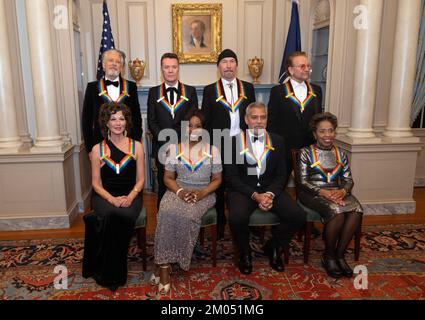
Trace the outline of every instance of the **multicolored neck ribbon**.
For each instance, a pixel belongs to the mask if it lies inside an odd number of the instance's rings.
[[[189,171],[194,172],[201,167],[205,160],[209,158],[211,159],[212,157],[212,145],[209,146],[209,153],[208,150],[208,145],[205,145],[205,149],[202,154],[201,158],[195,162],[191,162],[190,157],[189,158],[185,156],[183,150],[181,142],[177,147],[177,154],[176,159],[180,159],[183,164],[187,167]]]
[[[190,100],[186,97],[186,89],[184,84],[180,82],[180,97],[178,101],[172,106],[166,98],[166,93],[165,84],[160,85],[158,90],[159,90],[158,94],[159,98],[157,102],[162,104],[170,113],[173,118],[174,118],[175,113],[180,109],[185,102]]]
[[[242,130],[240,140],[241,146],[241,150],[240,155],[246,154],[245,155],[249,163],[250,162],[257,163],[257,167],[260,169],[264,166],[271,151],[274,151],[275,149],[272,144],[271,137],[270,139],[269,133],[265,132],[265,142],[263,151],[260,157],[260,158],[257,159],[253,153],[249,151],[249,149],[247,146],[246,136],[244,132]]]
[[[136,146],[135,140],[128,138],[128,154],[122,158],[122,160],[118,163],[111,159],[107,152],[107,141],[105,140],[101,142],[100,147],[100,161],[102,161],[118,174],[120,174],[122,170],[126,167],[131,160],[132,159],[136,159],[135,150],[135,144]]]
[[[288,81],[284,84],[285,92],[285,97],[293,101],[295,104],[299,106],[301,113],[304,112],[305,108],[310,102],[313,98],[317,96],[314,92],[314,91],[309,82],[305,81],[307,88],[308,91],[306,99],[302,102],[297,98],[294,92],[290,83],[290,81]]]
[[[315,145],[314,144],[310,146],[310,150],[313,161],[313,163],[310,167],[317,170],[327,181],[329,183],[335,180],[342,169],[343,168],[342,163],[342,155],[341,151],[338,147],[334,145],[333,147],[335,155],[336,163],[335,167],[330,170],[325,169],[320,163],[317,153]]]
[[[98,89],[100,93],[98,95],[102,97],[107,103],[115,102],[119,103],[123,101],[125,98],[131,96],[128,94],[129,90],[129,85],[127,80],[123,78],[120,78],[122,89],[121,93],[117,100],[113,100],[109,95],[106,87],[104,78],[103,78],[98,81]]]
[[[243,82],[238,79],[236,79],[238,86],[239,97],[237,101],[232,105],[227,101],[223,92],[220,84],[221,80],[218,80],[215,85],[216,89],[216,95],[217,97],[216,102],[218,102],[226,108],[232,113],[238,111],[239,108],[242,104],[244,99],[247,99],[244,87],[242,83]]]

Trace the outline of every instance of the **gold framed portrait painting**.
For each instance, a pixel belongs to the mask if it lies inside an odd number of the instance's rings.
[[[172,4],[173,30],[173,50],[178,56],[181,63],[215,63],[222,47],[222,4]]]

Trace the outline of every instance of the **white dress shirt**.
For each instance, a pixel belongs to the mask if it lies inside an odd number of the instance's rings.
[[[113,85],[111,85],[107,86],[107,90],[108,94],[111,98],[113,101],[117,101],[120,95],[120,85],[121,85],[120,83],[118,87],[116,87]],[[117,81],[119,82],[119,77],[114,78],[116,79],[107,79],[114,82]]]
[[[248,136],[250,140],[250,142],[252,146],[252,150],[254,155],[257,160],[260,160],[260,158],[264,151],[265,143],[264,134],[259,135],[259,140],[256,140],[255,143],[253,142],[252,141],[254,135],[249,131],[248,132]],[[259,168],[257,164],[256,171],[257,169],[257,177],[259,177],[260,176],[261,170],[264,170],[264,167],[263,169]],[[260,185],[258,184],[257,184],[258,186]]]
[[[236,78],[230,82],[224,79],[221,79],[223,84],[224,89],[227,100],[231,105],[235,104],[239,97],[238,94],[238,90]],[[230,136],[235,136],[239,134],[240,132],[240,119],[239,110],[235,111],[237,112],[230,112],[229,110],[231,123],[230,130]],[[229,84],[232,83],[232,89],[230,89]],[[233,102],[232,99],[232,95],[233,97]]]
[[[173,86],[169,86],[166,82],[165,84],[165,88],[166,90],[171,87],[176,88],[178,91],[178,83],[179,85],[178,80]],[[173,91],[174,97],[174,104],[172,105],[173,107],[176,103],[178,99],[178,93],[174,92]],[[168,99],[169,102],[171,100],[170,97],[171,92],[166,92]]]
[[[299,83],[298,81],[291,79],[290,80],[295,95],[299,101],[304,102],[307,96],[307,90],[308,92],[307,86],[305,82]]]

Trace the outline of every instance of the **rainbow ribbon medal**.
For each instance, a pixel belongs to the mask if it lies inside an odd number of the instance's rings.
[[[202,157],[197,161],[193,163],[190,159],[185,156],[182,147],[181,142],[177,147],[177,154],[176,159],[180,158],[182,163],[187,167],[189,171],[194,172],[202,166],[206,159],[211,158],[212,158],[211,150],[212,146],[210,146],[210,152],[208,152],[208,145],[205,145],[205,149],[202,154]]]
[[[165,84],[163,83],[159,88],[158,96],[160,97],[157,101],[157,102],[162,104],[170,113],[173,119],[175,115],[175,114],[182,106],[185,102],[190,100],[186,97],[186,89],[184,83],[179,83],[181,84],[180,89],[180,99],[172,106],[169,102],[165,97]]]
[[[125,156],[123,158],[119,163],[117,163],[108,156],[106,148],[107,143],[105,139],[100,145],[100,161],[102,161],[118,174],[126,167],[131,160],[132,158],[136,160],[135,149],[135,140],[128,138],[129,146],[128,154]]]
[[[239,79],[235,79],[237,80],[239,95],[239,96],[238,100],[232,105],[226,100],[220,85],[220,80],[217,81],[215,85],[216,89],[216,93],[217,97],[216,102],[218,102],[232,113],[238,111],[239,108],[242,104],[244,99],[247,99],[246,95],[245,90],[242,83]]]
[[[308,81],[305,82],[307,86],[308,90],[308,93],[306,99],[302,102],[296,97],[294,91],[293,91],[291,86],[288,81],[284,84],[285,88],[285,92],[286,98],[288,98],[294,102],[295,104],[299,106],[301,113],[304,112],[305,108],[313,98],[314,97],[316,97],[316,95],[313,90],[313,89]]]
[[[273,146],[272,147],[272,142],[268,133],[266,131],[265,136],[265,145],[262,154],[259,159],[256,158],[254,154],[250,152],[248,147],[247,146],[246,137],[244,132],[242,130],[241,135],[241,150],[240,155],[241,155],[245,154],[246,158],[247,158],[249,163],[257,163],[258,168],[261,169],[265,164],[270,152],[275,150]]]
[[[329,183],[336,179],[336,178],[338,174],[342,168],[341,151],[338,147],[334,145],[333,147],[335,155],[336,161],[336,165],[333,169],[329,170],[326,169],[321,165],[314,145],[310,145],[310,151],[313,159],[313,163],[310,167],[316,169],[327,181]]]
[[[129,85],[127,81],[123,78],[122,79],[122,87],[123,89],[120,95],[116,101],[115,101],[110,97],[106,88],[104,78],[103,78],[98,81],[98,89],[100,93],[98,95],[102,97],[107,103],[114,102],[121,103],[125,98],[131,96],[128,94],[129,90]]]

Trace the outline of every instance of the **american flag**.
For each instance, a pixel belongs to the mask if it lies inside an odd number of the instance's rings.
[[[101,79],[104,75],[102,64],[102,55],[104,51],[115,48],[113,36],[112,34],[108,10],[106,0],[104,0],[103,3],[103,29],[101,43],[99,52],[99,56],[97,72],[97,80]]]

